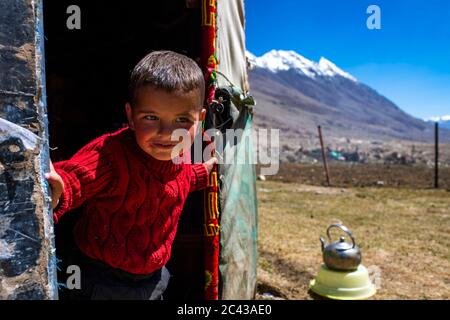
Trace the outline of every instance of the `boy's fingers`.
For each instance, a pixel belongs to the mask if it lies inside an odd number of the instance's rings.
[[[212,158],[207,161],[207,162],[213,164],[218,162],[216,161],[218,161],[216,157],[212,157]]]
[[[50,161],[50,172],[44,174],[45,177],[48,181],[51,187],[52,191],[52,209],[56,208],[59,202],[59,198],[60,198],[64,190],[64,183],[61,177],[56,171],[51,160]]]
[[[51,163],[49,163],[51,171],[55,171],[52,161],[49,162]]]
[[[61,177],[55,172],[45,173],[45,177],[48,181],[51,187],[52,191],[52,209],[53,209],[58,205],[60,196],[62,195],[64,187],[64,182],[63,182]]]
[[[49,180],[50,184],[52,182],[60,182],[60,177],[53,173],[46,173],[45,176],[47,180]]]
[[[52,209],[55,209],[59,202],[59,198],[56,198],[52,199]]]
[[[214,157],[210,159],[204,163],[204,165],[208,171],[209,172],[211,172],[215,163],[217,163],[217,158]]]

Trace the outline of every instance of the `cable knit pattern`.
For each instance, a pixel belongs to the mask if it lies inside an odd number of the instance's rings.
[[[53,165],[62,178],[66,187],[54,212],[55,222],[66,212],[83,204],[83,212],[74,229],[76,243],[82,252],[88,256],[133,274],[148,274],[164,266],[170,257],[171,249],[176,232],[179,218],[189,192],[206,188],[209,174],[203,164],[175,164],[171,161],[160,161],[147,154],[138,146],[133,133],[128,127],[113,133],[99,137],[78,151],[70,160],[58,162]]]

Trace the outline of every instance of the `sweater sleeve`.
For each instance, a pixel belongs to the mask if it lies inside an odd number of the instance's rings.
[[[106,148],[104,141],[98,138],[79,150],[71,159],[54,163],[55,170],[61,177],[64,183],[64,190],[59,200],[59,204],[54,210],[53,215],[54,215],[55,224],[65,212],[78,207],[85,201],[93,197],[103,190],[107,187],[113,188],[115,177],[111,151]]]
[[[191,177],[190,192],[200,190],[206,188],[208,185],[209,178],[209,174],[206,168],[203,164],[192,164],[194,165],[190,165],[191,171]]]

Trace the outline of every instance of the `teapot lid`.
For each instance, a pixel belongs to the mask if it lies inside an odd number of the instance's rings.
[[[342,251],[346,250],[351,249],[354,247],[353,243],[349,243],[345,241],[345,237],[340,237],[339,242],[336,242],[331,245],[337,250]]]

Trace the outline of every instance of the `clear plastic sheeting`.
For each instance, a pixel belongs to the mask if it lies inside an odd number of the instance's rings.
[[[222,281],[221,294],[221,299],[254,299],[256,286],[257,252],[257,219],[256,178],[255,166],[249,159],[253,153],[251,118],[247,113],[245,128],[241,140],[234,146],[228,145],[224,153],[225,159],[228,153],[235,153],[235,163],[222,165],[220,169],[221,193],[220,191],[221,218],[220,223],[221,227],[220,240],[221,249],[220,253],[219,268]]]

